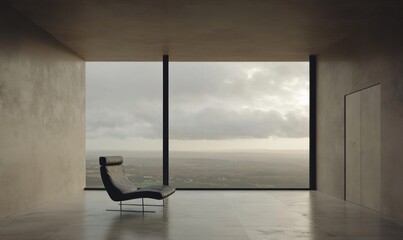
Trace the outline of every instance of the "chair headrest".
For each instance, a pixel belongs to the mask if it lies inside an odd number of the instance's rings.
[[[121,156],[104,156],[99,158],[99,164],[102,166],[119,165],[123,163],[123,157]]]

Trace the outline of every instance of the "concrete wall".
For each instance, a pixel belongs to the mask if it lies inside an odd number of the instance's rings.
[[[344,95],[377,83],[381,83],[381,210],[385,215],[397,218],[403,218],[403,100],[403,34],[401,28],[393,22],[384,23],[369,24],[369,27],[342,40],[328,49],[318,54],[318,61],[317,128],[318,190],[340,198],[344,198]]]
[[[49,35],[12,9],[0,3],[0,190],[0,216],[9,215],[22,212],[45,202],[83,189],[85,181],[85,70],[84,61]]]

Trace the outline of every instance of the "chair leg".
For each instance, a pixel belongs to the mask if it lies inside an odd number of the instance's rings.
[[[161,206],[161,204],[156,205],[158,204],[144,204],[144,202],[141,203],[143,204],[137,204],[125,203],[127,204],[123,203],[119,203],[122,205],[133,206],[149,206],[164,207],[165,205],[165,201],[166,200],[162,199],[163,202]]]
[[[132,212],[147,213],[155,213],[155,211],[145,211],[129,210],[124,210],[110,209],[106,209],[106,211],[114,211],[122,213],[123,212]]]
[[[119,211],[120,213],[125,212],[140,212],[144,214],[145,212],[150,213],[155,213],[155,211],[145,211],[144,208],[145,204],[144,206],[144,198],[142,198],[142,211],[130,210],[123,210],[122,207],[124,205],[134,205],[132,204],[122,204],[122,201],[119,201],[119,210],[111,209],[106,209],[106,211]]]

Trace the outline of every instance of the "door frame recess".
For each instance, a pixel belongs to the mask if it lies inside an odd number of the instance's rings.
[[[346,142],[347,138],[346,125],[346,101],[348,96],[353,94],[367,89],[381,84],[382,83],[378,83],[371,85],[354,91],[344,95],[344,200],[347,201],[346,191],[347,185],[346,173],[347,169],[346,164],[346,146],[347,148]]]

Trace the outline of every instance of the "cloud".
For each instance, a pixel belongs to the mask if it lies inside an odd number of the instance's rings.
[[[170,103],[171,107],[178,107],[186,109],[202,108],[220,105],[227,108],[235,108],[240,106],[270,110],[277,110],[284,114],[294,109],[303,107],[306,113],[308,112],[308,105],[301,106],[301,93],[308,93],[309,86],[308,79],[308,67],[307,63],[204,63],[201,65],[193,63],[177,63],[172,65],[170,73],[171,74],[170,87],[171,94]]]
[[[308,63],[171,63],[170,68],[170,139],[215,139],[284,137],[291,138],[300,138],[309,136],[308,100]],[[87,138],[92,139],[110,137],[122,139],[129,138],[142,138],[153,139],[162,137],[162,72],[161,63],[87,63]]]
[[[247,109],[238,111],[216,108],[209,108],[192,113],[178,112],[173,113],[173,117],[170,122],[171,127],[170,132],[170,137],[174,139],[204,139],[208,140],[231,139],[254,138],[283,137],[288,138],[298,138],[307,137],[309,133],[309,121],[307,117],[291,112],[284,116],[277,111],[266,111]]]
[[[118,104],[114,107],[109,108],[101,107],[87,111],[87,138],[92,139],[106,137],[112,137],[121,139],[134,137],[141,138],[162,138],[162,108],[161,104],[150,103],[148,102],[140,101],[135,104],[130,104],[130,109],[127,104],[120,105]]]

